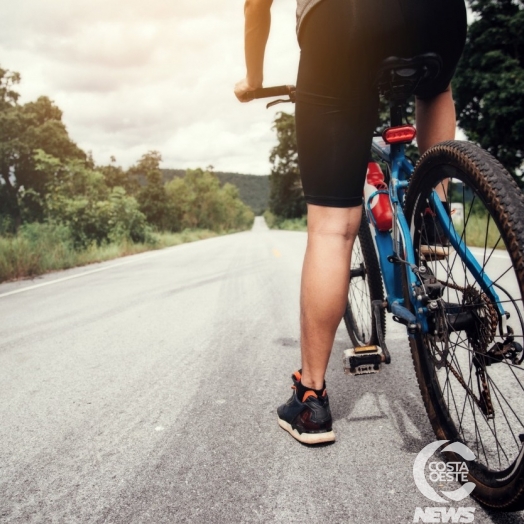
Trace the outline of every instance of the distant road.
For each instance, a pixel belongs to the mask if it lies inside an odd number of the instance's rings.
[[[0,286],[0,522],[5,523],[285,523],[412,523],[416,506],[432,506],[417,489],[412,477],[413,459],[424,446],[434,440],[419,396],[403,328],[389,323],[387,336],[394,362],[377,376],[350,378],[342,374],[342,352],[350,343],[342,326],[338,332],[327,377],[337,438],[335,445],[312,449],[302,446],[276,425],[276,407],[291,395],[289,376],[299,365],[298,302],[301,264],[306,242],[305,233],[268,230],[260,217],[252,231],[220,237]],[[490,515],[468,499],[459,505],[476,507],[475,523],[522,523],[522,515]]]

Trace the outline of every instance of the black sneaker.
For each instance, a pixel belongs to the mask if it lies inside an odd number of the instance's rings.
[[[289,400],[277,409],[278,418],[278,422],[280,426],[291,434],[297,440],[305,444],[317,444],[331,442],[335,441],[335,435],[332,429],[332,420],[327,393],[325,389],[320,397],[313,390],[307,390],[302,399],[299,399],[297,395],[297,385],[300,380],[300,372],[295,372],[292,377],[294,384],[292,387],[294,389],[293,394]]]
[[[449,256],[451,248],[451,244],[440,223],[437,221],[435,213],[431,207],[427,207],[424,212],[420,244],[420,253],[427,258],[436,259],[442,259]],[[452,215],[447,201],[442,203],[449,217]]]

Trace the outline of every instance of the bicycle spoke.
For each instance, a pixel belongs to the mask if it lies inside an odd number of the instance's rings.
[[[421,157],[408,187],[405,210],[413,240],[417,264],[426,268],[416,289],[423,298],[413,302],[413,311],[420,315],[427,313],[428,333],[415,342],[415,369],[426,407],[437,435],[464,442],[476,455],[468,466],[471,478],[477,484],[473,496],[492,507],[524,509],[524,495],[515,495],[514,485],[524,494],[524,461],[520,461],[524,431],[524,302],[524,279],[521,269],[524,263],[524,207],[522,197],[510,175],[495,161],[472,145],[458,142],[447,142],[436,146]],[[432,213],[437,191],[445,182],[444,202],[449,218]],[[405,290],[406,301],[410,300],[410,289]],[[462,213],[452,214],[458,208]]]
[[[500,407],[501,407],[501,411],[508,424],[508,426],[515,442],[518,446],[518,441],[508,420],[504,410],[500,401],[499,394],[503,399],[509,409],[515,417],[521,426],[523,427],[522,423],[520,419],[517,414],[507,400],[503,394],[501,393],[499,388],[494,381],[490,377],[490,382],[493,386],[495,391],[495,397],[496,397]]]
[[[376,335],[374,315],[372,309],[372,302],[376,299],[383,300],[382,281],[372,239],[367,221],[363,216],[358,235],[353,246],[352,261],[350,273],[350,281],[347,307],[344,316],[344,320],[347,330],[352,342],[355,347],[372,344],[376,344]],[[383,318],[386,313],[382,313]]]

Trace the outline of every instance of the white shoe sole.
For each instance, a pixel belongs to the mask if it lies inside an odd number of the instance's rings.
[[[318,444],[330,442],[334,442],[336,438],[334,432],[332,431],[320,433],[300,433],[295,429],[293,429],[291,425],[282,419],[278,418],[278,423],[282,429],[287,431],[297,440],[305,444]]]

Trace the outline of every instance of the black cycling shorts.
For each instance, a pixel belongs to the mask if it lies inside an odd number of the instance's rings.
[[[377,72],[383,60],[390,56],[408,57],[429,52],[439,53],[443,63],[442,71],[432,84],[415,93],[419,98],[431,98],[447,89],[463,49],[467,27],[464,0],[323,0],[308,13],[302,24],[299,37],[301,55],[297,83],[296,128],[300,171],[306,201],[312,204],[334,207],[352,207],[360,205],[373,132],[378,122],[378,96],[375,85]]]

